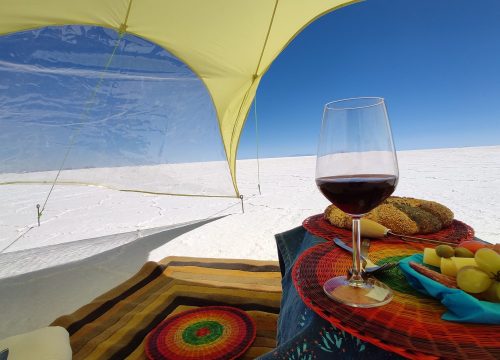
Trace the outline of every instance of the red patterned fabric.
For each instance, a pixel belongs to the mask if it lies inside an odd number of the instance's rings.
[[[352,235],[351,230],[342,229],[332,225],[325,219],[323,213],[306,218],[303,222],[303,227],[314,235],[321,237],[328,240],[332,240],[334,237],[338,237],[344,240],[350,240]],[[441,231],[429,234],[418,234],[414,235],[422,238],[439,240],[447,242],[458,243],[464,240],[474,240],[474,230],[469,225],[457,220],[453,220],[452,224],[448,227],[441,230]],[[404,242],[400,237],[389,235],[383,240],[387,241]]]

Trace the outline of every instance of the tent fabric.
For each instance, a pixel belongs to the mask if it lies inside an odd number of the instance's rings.
[[[37,184],[57,184],[58,189],[64,186],[74,187],[78,185],[96,186],[123,191],[135,191],[147,194],[236,197],[221,137],[215,108],[206,87],[196,74],[184,63],[158,45],[131,34],[118,34],[115,30],[97,26],[65,25],[46,27],[0,36],[0,141],[3,145],[0,149],[0,186],[28,184],[34,202]],[[40,204],[46,203],[42,197]]]
[[[215,107],[223,143],[235,191],[239,195],[236,179],[236,158],[238,144],[243,125],[260,81],[272,62],[293,38],[307,25],[320,16],[339,7],[356,1],[334,0],[126,0],[94,0],[78,1],[56,0],[0,0],[0,35],[48,26],[67,25],[94,25],[114,29],[121,33],[129,33],[156,43],[186,63],[200,78],[207,88]]]

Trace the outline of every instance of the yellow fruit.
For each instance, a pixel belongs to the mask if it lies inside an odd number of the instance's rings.
[[[477,267],[469,266],[465,267],[458,271],[456,280],[459,288],[469,293],[476,294],[481,293],[487,290],[491,285],[493,281],[488,274],[479,268]]]
[[[463,247],[456,247],[454,251],[455,256],[457,257],[474,258],[474,253],[468,249]]]
[[[436,267],[440,267],[441,263],[441,259],[436,253],[435,249],[431,248],[425,248],[424,250],[423,263],[429,265],[435,266]]]
[[[454,250],[451,246],[447,245],[440,245],[435,248],[435,250],[436,254],[441,257],[448,258],[452,257],[454,254]]]
[[[494,277],[500,276],[500,255],[493,250],[488,248],[483,248],[476,251],[475,258],[478,267],[489,274],[491,276],[496,276]]]
[[[457,268],[454,261],[453,262],[453,258],[441,258],[440,269],[442,274],[449,276],[454,277],[457,275]]]
[[[494,281],[491,285],[485,292],[481,294],[484,298],[485,300],[493,302],[500,303],[500,282]]]
[[[468,258],[452,257],[451,259],[454,263],[457,269],[457,272],[464,267],[469,266],[477,266],[476,262],[474,258]]]

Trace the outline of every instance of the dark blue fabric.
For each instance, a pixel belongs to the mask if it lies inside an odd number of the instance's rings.
[[[277,348],[273,351],[260,357],[261,360],[280,359],[300,360],[345,359],[402,359],[398,355],[386,351],[350,335],[336,328],[306,307],[295,289],[291,275],[293,266],[296,260],[303,251],[325,240],[310,234],[301,226],[283,233],[275,235],[283,278],[282,283],[283,293],[280,314],[278,322],[277,343]]]

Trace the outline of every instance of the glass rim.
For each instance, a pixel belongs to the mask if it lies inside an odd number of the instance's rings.
[[[341,99],[329,102],[325,104],[325,109],[337,111],[342,110],[351,110],[367,108],[375,106],[377,106],[384,103],[384,98],[380,97],[351,97],[353,98],[349,98]],[[364,105],[360,106],[354,106],[336,107],[335,105],[340,103],[349,102],[347,101],[352,101],[354,100],[374,100],[373,104]]]

